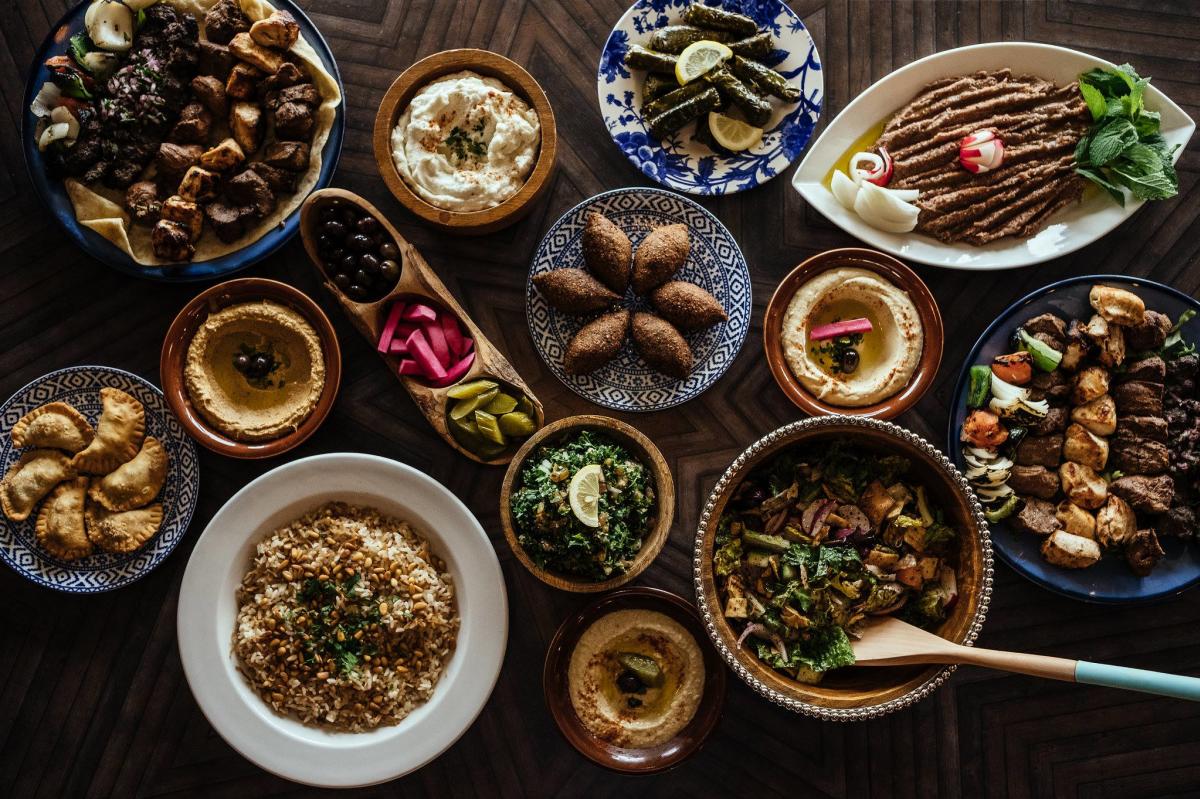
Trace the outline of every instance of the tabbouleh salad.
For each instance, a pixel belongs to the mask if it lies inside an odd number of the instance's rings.
[[[510,508],[519,544],[537,566],[558,573],[599,581],[624,574],[639,551],[650,526],[655,493],[652,475],[644,464],[631,455],[627,449],[601,434],[585,430],[560,442],[541,446],[531,454],[521,469],[517,488],[511,495]],[[588,526],[573,512],[568,495],[572,477],[591,464],[599,465],[602,471],[598,503],[597,527]]]

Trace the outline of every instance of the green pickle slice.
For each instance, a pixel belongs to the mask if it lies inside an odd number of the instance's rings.
[[[499,445],[505,445],[507,440],[499,428],[497,418],[492,414],[482,410],[476,410],[474,414],[474,420],[480,436],[487,440]]]
[[[507,393],[498,393],[486,406],[482,407],[483,410],[494,415],[498,416],[509,413],[515,409],[518,401]]]
[[[453,405],[450,411],[450,416],[453,420],[467,417],[472,414],[475,410],[486,405],[494,399],[499,393],[499,388],[493,388],[484,392],[459,401]]]
[[[498,420],[498,427],[503,434],[518,437],[527,437],[535,431],[536,426],[532,417],[523,412],[515,411],[500,416]]]
[[[447,396],[452,399],[469,399],[494,389],[498,389],[498,383],[485,379],[479,379],[456,386],[447,391]]]

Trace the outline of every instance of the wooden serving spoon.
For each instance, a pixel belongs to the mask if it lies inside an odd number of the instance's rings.
[[[861,639],[851,642],[858,666],[887,666],[917,664],[970,664],[1058,680],[1127,689],[1200,702],[1200,678],[1095,663],[1048,656],[992,650],[959,645],[892,617],[880,617],[865,628]]]

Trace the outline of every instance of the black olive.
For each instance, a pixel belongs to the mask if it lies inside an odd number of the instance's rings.
[[[331,237],[340,239],[344,237],[347,231],[346,226],[341,222],[334,219],[323,224],[322,229],[324,233]]]
[[[359,219],[356,224],[356,229],[362,233],[370,234],[376,231],[379,225],[376,219],[368,215]]]
[[[358,213],[354,208],[346,207],[341,214],[341,219],[345,225],[350,226],[354,225],[359,217]]]
[[[640,693],[644,691],[645,687],[639,677],[631,671],[625,669],[617,678],[617,685],[623,692],[630,693]]]
[[[372,239],[366,235],[361,233],[357,233],[350,236],[347,240],[347,244],[349,248],[361,252],[365,252],[372,249],[373,243]]]
[[[348,253],[343,257],[338,265],[338,270],[351,275],[357,268],[357,256],[351,253]]]
[[[338,219],[340,216],[340,210],[336,204],[331,203],[321,206],[318,218],[322,224],[329,221]]]
[[[346,291],[346,292],[349,297],[357,301],[363,301],[367,299],[368,295],[367,291],[359,285],[355,284],[351,284]]]
[[[234,363],[236,369],[243,372],[248,368],[250,361],[249,357],[246,354],[242,353],[235,356]]]
[[[354,282],[360,286],[368,286],[372,281],[371,276],[361,269],[354,274]]]
[[[383,260],[396,260],[399,256],[399,251],[397,247],[393,242],[388,241],[379,246],[379,254]]]
[[[395,260],[385,260],[380,263],[379,268],[380,274],[383,280],[392,283],[400,276],[400,266]]]
[[[332,248],[327,255],[327,260],[332,263],[335,263],[341,260],[346,254],[346,250],[339,245]]]
[[[858,368],[860,360],[857,350],[851,348],[843,351],[840,358],[840,367],[842,372],[847,374],[852,373]]]
[[[343,273],[340,272],[334,275],[333,279],[335,283],[341,290],[345,291],[350,286],[351,282],[350,277]]]
[[[360,268],[368,273],[373,275],[378,273],[380,261],[378,257],[373,253],[367,252],[359,256],[358,264]]]

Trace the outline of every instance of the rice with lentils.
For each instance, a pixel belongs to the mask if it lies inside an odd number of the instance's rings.
[[[278,712],[293,715],[308,724],[355,732],[395,724],[430,698],[455,645],[459,624],[451,576],[427,543],[408,522],[384,516],[375,510],[330,502],[266,536],[258,545],[253,561],[238,591],[239,609],[232,644],[240,670],[267,703]]]

